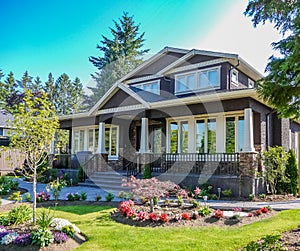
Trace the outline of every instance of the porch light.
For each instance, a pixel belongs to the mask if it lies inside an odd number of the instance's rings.
[[[218,194],[218,198],[220,199],[221,192],[221,188],[217,188]]]

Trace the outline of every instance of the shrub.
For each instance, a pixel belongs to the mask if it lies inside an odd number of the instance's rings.
[[[266,180],[269,185],[270,191],[273,194],[277,194],[278,184],[287,182],[289,180],[288,179],[285,175],[286,164],[288,160],[289,154],[286,153],[283,147],[279,147],[277,146],[275,147],[268,147],[268,151],[264,151],[262,155],[262,158],[264,162],[265,168],[265,176]]]
[[[38,216],[37,219],[37,223],[40,227],[40,228],[44,229],[48,229],[50,226],[53,218],[53,214],[52,216],[51,213],[50,209],[47,210],[45,209],[44,208]]]
[[[210,210],[209,206],[205,206],[201,207],[199,211],[198,210],[199,215],[205,217],[211,214],[211,210]]]
[[[287,161],[285,173],[286,176],[289,180],[289,182],[286,182],[284,186],[284,192],[288,193],[289,194],[293,194],[294,196],[297,194],[298,190],[297,191],[298,185],[298,170],[296,156],[294,151],[290,149],[289,153],[289,157]]]
[[[32,241],[31,236],[31,235],[29,232],[28,234],[24,234],[20,235],[14,240],[14,244],[18,246],[23,246],[21,247],[25,246],[30,245]]]
[[[106,196],[106,201],[109,202],[113,200],[115,196],[114,195],[112,192],[109,192]]]
[[[136,216],[136,213],[133,207],[134,205],[134,204],[130,199],[129,201],[125,201],[121,202],[118,209],[119,209],[120,213],[126,217],[128,217],[132,218]]]
[[[84,182],[84,171],[82,166],[79,166],[77,177],[79,182]]]
[[[74,224],[73,224],[69,221],[65,219],[59,218],[53,218],[51,222],[51,226],[56,230],[58,231],[62,231],[62,229],[65,225],[66,226],[72,225],[76,233],[80,233],[80,229]]]
[[[57,231],[53,233],[54,241],[56,243],[61,244],[65,242],[67,242],[68,238],[68,235],[66,233],[62,232],[59,232]]]
[[[63,178],[57,177],[57,179],[51,182],[47,185],[47,189],[52,193],[52,195],[57,202],[58,199],[61,191],[67,184],[67,183]]]
[[[192,215],[192,219],[196,220],[200,218],[198,211],[193,211]]]
[[[143,211],[141,211],[137,214],[137,218],[142,221],[146,220],[148,216],[148,213]]]
[[[18,191],[13,193],[7,198],[10,200],[16,201],[17,202],[21,202],[22,201],[22,197],[20,193],[20,191]]]
[[[50,199],[50,194],[46,193],[48,192],[43,191],[41,192],[36,194],[36,201],[38,202],[42,202],[49,201]]]
[[[224,217],[224,212],[219,209],[217,210],[215,210],[214,213],[214,217],[218,219],[220,219]]]
[[[24,197],[25,195],[25,201],[27,202],[31,202],[31,196],[29,192],[25,193]]]
[[[150,164],[146,164],[145,169],[143,175],[143,179],[151,179],[152,177],[151,169]]]
[[[167,223],[169,221],[168,216],[166,213],[164,213],[160,215],[160,220],[165,223]]]
[[[190,215],[187,213],[182,213],[181,216],[182,219],[185,220],[190,220]]]
[[[85,192],[81,192],[80,195],[80,199],[84,201],[87,199],[87,193]]]
[[[260,199],[265,200],[266,198],[266,194],[263,193],[259,195]]]
[[[256,210],[256,214],[257,216],[262,215],[262,213],[261,209],[257,209],[259,210]]]
[[[231,197],[232,196],[232,192],[231,189],[226,189],[222,191],[222,195],[226,197]]]
[[[52,232],[50,230],[41,228],[39,228],[37,229],[31,233],[32,244],[36,244],[40,246],[41,247],[48,246],[49,244],[54,242],[54,238]]]
[[[7,216],[1,216],[0,214],[0,225],[7,226],[9,225],[9,220]],[[1,234],[1,230],[0,228],[0,232]]]
[[[280,235],[267,235],[266,237],[262,238],[262,240],[257,242],[253,241],[248,244],[247,245],[244,249],[244,250],[248,251],[252,251],[271,250],[276,250],[280,251],[281,250],[285,250],[280,242]]]
[[[63,227],[62,227],[61,231],[67,235],[67,236],[72,238],[73,236],[74,238],[75,231],[73,226],[72,225],[68,225]]]
[[[268,213],[268,211],[269,211],[267,207],[263,207],[261,210],[262,213]]]
[[[102,198],[101,195],[96,194],[95,199],[95,201],[98,201],[96,202],[101,201]]]
[[[77,191],[74,195],[74,199],[75,201],[79,201],[81,198],[81,196]]]
[[[7,195],[11,190],[15,190],[17,189],[19,184],[18,181],[13,181],[12,178],[5,176],[0,176],[0,195]]]
[[[248,198],[249,198],[250,201],[253,201],[255,197],[255,195],[253,194],[249,194]]]
[[[251,212],[249,212],[248,215],[248,217],[253,217],[253,213]]]
[[[29,207],[25,205],[21,205],[17,207],[16,207],[9,211],[8,216],[8,220],[9,224],[11,224],[16,225],[21,224],[31,219],[32,213],[32,209]]]
[[[149,219],[153,222],[159,221],[158,220],[159,218],[157,214],[158,213],[152,212],[149,214]]]

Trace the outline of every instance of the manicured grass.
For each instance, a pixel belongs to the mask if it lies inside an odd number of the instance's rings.
[[[159,227],[157,228],[141,228],[124,225],[114,222],[110,217],[110,212],[114,210],[113,208],[94,206],[71,206],[67,207],[56,207],[55,217],[65,218],[76,224],[81,230],[88,237],[88,241],[75,250],[158,250],[236,250],[244,246],[251,241],[259,239],[264,236],[270,234],[278,234],[296,227],[300,224],[300,210],[294,210],[282,211],[272,218],[241,227],[192,227],[170,228]]]

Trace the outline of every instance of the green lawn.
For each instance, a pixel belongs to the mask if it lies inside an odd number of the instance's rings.
[[[241,227],[229,227],[225,228],[215,227],[196,227],[166,228],[162,227],[156,228],[145,228],[133,227],[117,223],[110,219],[110,213],[113,209],[108,207],[90,206],[70,206],[66,207],[56,207],[55,217],[65,218],[76,224],[87,236],[89,240],[75,250],[166,250],[216,250],[220,251],[229,250],[236,250],[244,246],[250,241],[259,239],[264,236],[270,234],[277,234],[296,227],[300,224],[300,210],[294,210],[282,211],[272,218]]]

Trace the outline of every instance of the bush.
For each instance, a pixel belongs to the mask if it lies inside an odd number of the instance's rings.
[[[52,232],[50,230],[41,228],[38,228],[38,229],[32,232],[31,234],[32,244],[36,244],[40,246],[41,247],[48,246],[49,244],[54,242],[54,238]]]
[[[80,193],[81,199],[81,200],[85,201],[87,198],[87,193],[86,192],[82,192]]]
[[[54,238],[54,242],[60,244],[61,244],[67,241],[68,239],[68,235],[62,232],[54,232],[53,234]]]
[[[82,166],[79,166],[77,177],[78,181],[80,182],[84,182],[84,171]]]
[[[31,202],[32,198],[31,200],[31,196],[30,193],[26,192],[28,193],[25,193],[25,201],[27,202]]]
[[[231,197],[232,196],[232,192],[231,189],[226,189],[222,191],[222,195],[226,197]]]
[[[109,202],[113,200],[115,196],[114,195],[112,192],[109,192],[106,196],[106,201]]]
[[[71,225],[66,225],[68,226],[64,226],[61,231],[67,235],[67,236],[72,238],[73,236],[74,238],[75,231],[73,226]]]
[[[46,210],[47,209],[42,209],[42,212],[38,215],[37,219],[37,223],[40,227],[40,228],[44,229],[48,229],[49,228],[51,223],[53,219],[53,215],[51,213],[50,209]]]
[[[151,179],[152,177],[151,169],[150,164],[146,164],[143,176],[143,179]]]
[[[248,251],[252,251],[271,250],[276,250],[281,251],[279,250],[284,250],[283,247],[280,242],[280,235],[267,235],[266,237],[262,238],[262,240],[257,242],[253,241],[248,244],[244,249],[244,250]]]
[[[32,209],[29,207],[25,205],[21,205],[17,207],[16,207],[9,211],[8,216],[8,220],[9,224],[11,224],[16,225],[21,224],[31,219],[32,213]]]
[[[298,191],[298,169],[296,157],[295,152],[292,150],[289,151],[289,156],[286,167],[285,174],[288,179],[289,179],[289,182],[286,182],[284,188],[284,192],[287,192],[285,193],[296,195]]]
[[[18,185],[19,185],[18,181],[13,181],[12,178],[5,176],[0,176],[0,195],[7,195],[11,190],[15,190],[18,189]]]
[[[211,214],[211,210],[210,210],[209,206],[203,206],[203,208],[202,206],[198,212],[200,216],[205,217]]]
[[[43,191],[41,192],[36,194],[36,201],[38,202],[42,202],[49,201],[50,199],[50,194],[46,193],[48,192]]]
[[[20,191],[18,191],[13,193],[7,198],[10,200],[16,201],[17,202],[21,202],[22,201],[22,197],[20,193]]]

